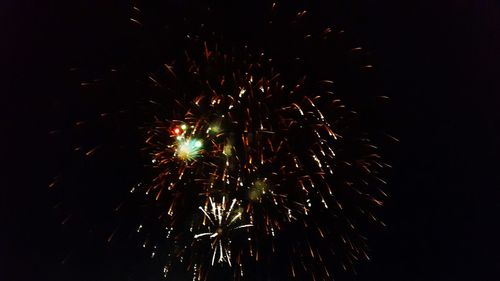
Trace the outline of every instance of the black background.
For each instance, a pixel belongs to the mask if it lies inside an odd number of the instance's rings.
[[[327,16],[329,7],[347,32],[369,51],[375,62],[381,92],[391,97],[390,121],[386,128],[402,142],[394,148],[389,187],[390,199],[382,214],[388,228],[370,236],[372,261],[360,266],[355,280],[497,280],[500,273],[498,212],[500,205],[499,178],[500,105],[498,69],[500,62],[500,3],[496,1],[392,1],[335,1],[335,5],[325,4],[323,16]],[[137,179],[127,175],[125,165],[116,165],[104,173],[97,168],[91,173],[100,180],[100,184],[70,198],[76,205],[71,210],[86,209],[90,213],[74,215],[72,226],[60,225],[67,212],[52,208],[64,196],[47,188],[62,162],[53,158],[54,143],[47,132],[87,113],[72,111],[96,101],[70,98],[78,81],[68,70],[79,65],[98,70],[121,63],[128,58],[131,4],[126,1],[71,1],[60,3],[53,1],[14,1],[1,3],[1,44],[2,66],[1,151],[2,167],[0,208],[0,280],[160,280],[157,268],[134,243],[109,246],[105,242],[109,218],[101,211],[119,202],[110,186],[125,185]],[[228,9],[242,10],[246,7],[235,2]],[[121,155],[117,162],[125,162],[134,156]],[[93,182],[80,179],[80,189]],[[75,163],[72,168],[91,164]],[[74,200],[81,195],[85,202]],[[60,148],[59,154],[64,156],[64,148]]]

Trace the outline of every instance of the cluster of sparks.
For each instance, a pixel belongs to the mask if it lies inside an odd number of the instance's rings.
[[[213,280],[213,270],[222,268],[231,274],[233,280],[260,280],[254,272],[271,272],[262,279],[271,280],[333,280],[333,271],[337,265],[348,271],[358,260],[368,259],[366,241],[359,228],[365,220],[381,223],[372,212],[373,207],[381,206],[386,195],[378,186],[385,183],[381,178],[382,171],[390,165],[382,162],[377,147],[351,123],[353,114],[334,91],[333,81],[309,79],[308,73],[285,74],[276,67],[272,58],[262,53],[254,53],[246,46],[226,46],[214,36],[205,37],[191,33],[186,38],[184,56],[167,63],[161,79],[155,73],[149,77],[168,99],[162,106],[163,111],[154,113],[154,121],[145,124],[145,147],[153,174],[152,178],[140,184],[146,194],[154,199],[159,208],[163,242],[156,243],[152,256],[163,250],[167,258],[164,269],[165,275],[178,271],[188,272],[194,281]],[[334,31],[329,27],[317,36],[321,41]],[[307,12],[298,12],[297,17],[302,18]],[[142,25],[139,20],[131,19],[134,23]],[[145,228],[142,223],[136,232]]]
[[[176,70],[196,80],[191,99],[175,99],[179,118],[167,119],[157,118],[147,131],[147,143],[154,166],[158,173],[146,192],[155,192],[157,200],[164,206],[168,228],[175,235],[169,236],[177,244],[187,236],[192,238],[171,255],[185,263],[185,268],[193,272],[193,280],[207,280],[211,268],[216,264],[226,265],[234,269],[234,278],[243,278],[245,267],[273,264],[273,257],[278,251],[288,251],[289,276],[305,276],[298,272],[305,272],[314,280],[331,280],[329,261],[339,259],[345,269],[360,258],[367,258],[365,241],[356,231],[356,222],[349,217],[356,213],[376,219],[365,205],[381,205],[382,201],[372,194],[368,184],[371,179],[382,181],[378,176],[378,171],[386,166],[380,159],[375,147],[365,138],[353,139],[336,131],[336,124],[342,131],[345,107],[330,89],[332,81],[320,81],[322,92],[310,92],[305,78],[292,85],[285,84],[272,66],[272,61],[262,54],[257,56],[235,57],[216,48],[211,50],[206,42],[200,43],[199,54],[187,55],[184,63],[178,63],[177,67],[167,66],[171,76],[177,79]],[[280,250],[280,237],[295,237],[286,250]],[[169,261],[166,267],[166,273],[178,261]],[[305,231],[301,234],[289,234],[297,227]],[[346,248],[346,254],[337,253],[336,247]],[[348,147],[358,150],[353,153],[343,151]],[[210,252],[211,258],[203,255]],[[211,243],[204,243],[206,237]]]
[[[217,263],[226,262],[231,266],[230,246],[225,244],[231,241],[224,239],[226,232],[230,233],[236,230],[251,227],[253,224],[246,224],[242,225],[238,223],[241,219],[242,214],[241,210],[234,212],[234,208],[238,200],[233,199],[229,207],[226,202],[225,197],[222,198],[222,203],[216,203],[209,197],[210,205],[210,209],[209,211],[205,205],[205,208],[199,207],[205,216],[205,219],[210,222],[209,232],[206,232],[194,235],[194,239],[208,236],[212,240],[211,244],[213,253],[211,265],[215,264],[217,254],[219,258],[218,257]]]
[[[153,244],[152,257],[165,257],[164,276],[177,272],[187,273],[195,281],[220,280],[213,272],[222,269],[234,280],[333,280],[333,271],[338,267],[349,271],[358,260],[368,259],[366,239],[363,235],[363,223],[370,221],[382,224],[373,213],[374,207],[382,206],[386,195],[378,186],[386,183],[382,178],[383,171],[390,166],[381,160],[378,147],[352,122],[356,115],[340,99],[331,80],[311,79],[306,71],[297,73],[278,68],[271,57],[244,46],[227,45],[209,30],[208,36],[189,31],[183,39],[184,54],[165,64],[164,72],[152,74],[148,77],[161,92],[164,102],[153,100],[151,104],[160,105],[161,111],[148,108],[154,115],[154,121],[140,121],[145,129],[145,147],[152,176],[130,191],[144,190],[145,194],[154,199],[159,215],[150,215],[148,222],[160,219],[161,235],[149,235],[142,247]],[[334,32],[330,27],[316,35],[318,40],[325,40]],[[142,232],[146,228],[142,221],[136,232]],[[306,16],[304,11],[296,14],[297,19]],[[87,156],[93,155],[97,147],[86,152]],[[303,34],[303,38],[311,39],[315,35]],[[136,24],[143,26],[139,20],[131,19]],[[116,230],[107,238],[110,242]],[[159,237],[163,240],[149,243]]]

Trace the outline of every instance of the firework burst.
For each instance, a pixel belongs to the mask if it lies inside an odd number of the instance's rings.
[[[179,44],[182,54],[172,53],[173,59],[162,63],[163,70],[147,75],[152,84],[151,102],[145,111],[155,116],[142,124],[148,165],[153,176],[142,183],[140,190],[155,199],[153,205],[161,226],[154,250],[166,252],[165,275],[174,271],[189,272],[194,280],[213,280],[215,267],[230,273],[234,280],[284,279],[311,280],[331,280],[336,266],[349,270],[356,261],[368,258],[366,242],[360,230],[364,221],[378,221],[372,212],[373,207],[381,206],[385,195],[378,187],[384,183],[380,175],[388,165],[382,162],[377,148],[358,127],[354,111],[349,110],[335,90],[333,80],[315,78],[299,57],[287,68],[256,48],[227,42],[205,22],[183,34]],[[315,34],[298,34],[305,41],[323,42],[334,32],[330,27]],[[294,25],[306,16],[306,11],[297,12],[292,21]],[[143,28],[142,20],[134,18],[133,22]],[[276,3],[269,8],[271,14],[276,12]],[[269,21],[280,32],[275,22]]]
[[[190,235],[194,241],[184,240],[185,245],[174,256],[186,256],[186,268],[195,271],[196,280],[206,280],[211,269],[204,261],[211,260],[210,265],[221,263],[233,268],[234,278],[243,278],[245,268],[281,267],[283,262],[275,261],[286,257],[288,276],[326,280],[331,278],[331,263],[339,263],[346,269],[357,260],[367,257],[365,241],[357,229],[358,220],[364,216],[374,218],[369,207],[381,205],[383,194],[369,184],[380,180],[379,173],[387,164],[382,163],[375,147],[368,139],[350,129],[351,114],[333,91],[333,82],[328,80],[310,81],[305,73],[284,79],[281,72],[274,67],[272,59],[262,54],[253,54],[247,47],[226,49],[219,42],[211,43],[200,36],[189,36],[183,59],[167,65],[163,87],[173,98],[172,115],[158,113],[155,123],[147,127],[147,149],[150,153],[157,175],[147,190],[156,193],[156,198],[166,210],[168,227],[177,233],[174,237]],[[204,237],[211,240],[211,258],[202,254],[210,252],[194,242]],[[212,201],[214,197],[234,198],[230,207]],[[194,230],[209,221],[210,231],[197,234]],[[241,238],[233,244],[225,235],[228,231]],[[203,221],[196,219],[196,207],[202,205]],[[249,223],[235,224],[243,213]],[[231,213],[237,201],[239,213],[233,217]],[[186,221],[191,221],[190,227],[186,228]]]
[[[205,225],[207,219],[210,224],[208,228],[208,232],[201,233],[194,235],[194,239],[198,239],[204,237],[209,237],[211,240],[211,245],[213,253],[211,263],[212,267],[217,260],[218,263],[227,262],[231,267],[231,254],[230,245],[231,241],[229,236],[233,232],[240,229],[251,227],[253,224],[239,224],[242,217],[242,211],[237,205],[237,200],[233,199],[229,206],[229,208],[224,196],[222,199],[222,203],[215,203],[210,196],[209,201],[210,210],[207,210],[207,206],[198,208],[203,212],[205,221],[202,223]],[[235,210],[235,205],[238,210]]]

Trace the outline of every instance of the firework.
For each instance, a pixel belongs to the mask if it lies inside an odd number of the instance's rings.
[[[350,129],[351,115],[334,91],[330,80],[311,81],[304,72],[285,78],[273,64],[273,59],[261,53],[252,53],[247,47],[227,46],[213,37],[193,34],[186,39],[183,59],[167,64],[162,84],[154,79],[175,102],[170,112],[157,112],[155,120],[146,130],[147,148],[157,175],[147,190],[155,194],[166,214],[164,222],[172,233],[172,244],[183,244],[171,254],[178,259],[167,262],[166,271],[179,267],[193,272],[193,278],[199,280],[209,279],[211,270],[215,265],[227,267],[235,279],[245,279],[245,272],[263,268],[277,268],[288,277],[317,280],[331,280],[332,264],[339,264],[346,270],[357,260],[367,258],[365,240],[357,230],[359,220],[365,217],[376,220],[369,207],[381,205],[383,194],[370,184],[379,180],[379,172],[387,165],[382,163],[374,145],[360,133]],[[222,203],[215,203],[213,198],[222,198]],[[230,203],[224,198],[234,198]]]
[[[208,236],[212,240],[211,245],[213,253],[211,264],[213,266],[218,255],[217,263],[226,262],[231,266],[231,256],[230,245],[231,241],[228,236],[234,231],[252,226],[252,224],[245,224],[241,225],[237,223],[241,221],[242,213],[242,209],[234,210],[237,200],[233,199],[229,207],[229,209],[224,196],[221,203],[215,203],[210,197],[209,200],[210,210],[207,210],[207,205],[205,208],[199,207],[205,216],[204,225],[207,219],[210,223],[209,232],[205,232],[194,235],[194,239],[197,239]]]
[[[382,162],[377,148],[355,124],[355,116],[342,101],[331,80],[310,78],[309,68],[299,58],[291,69],[277,66],[273,57],[244,44],[229,44],[206,23],[187,31],[178,42],[182,53],[173,52],[171,61],[161,63],[165,69],[147,76],[153,87],[152,101],[145,111],[154,115],[151,122],[143,121],[145,148],[152,178],[144,180],[139,189],[154,199],[153,208],[158,211],[161,227],[154,239],[154,252],[165,252],[165,275],[175,271],[188,272],[194,280],[209,280],[217,278],[214,272],[220,269],[230,274],[234,280],[256,280],[262,279],[332,280],[335,268],[349,269],[356,261],[368,258],[366,242],[359,228],[365,220],[377,221],[371,207],[381,206],[385,194],[377,188],[383,182],[380,171],[389,166]],[[298,34],[301,40],[324,42],[333,32],[330,27],[315,34]],[[305,17],[306,11],[295,13],[293,24]],[[277,9],[274,3],[269,9],[271,14]],[[133,22],[143,27],[141,21],[134,18]]]

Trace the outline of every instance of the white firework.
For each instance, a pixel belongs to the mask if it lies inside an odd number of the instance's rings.
[[[211,239],[212,257],[211,264],[220,263],[228,263],[231,267],[231,235],[233,231],[239,230],[254,226],[251,224],[242,224],[242,211],[237,200],[233,199],[230,204],[226,201],[225,197],[222,197],[222,202],[215,202],[213,198],[209,196],[209,202],[203,207],[198,207],[204,213],[204,225],[207,220],[209,223],[207,232],[200,233],[195,235],[194,238],[198,239],[203,237],[207,237]]]

